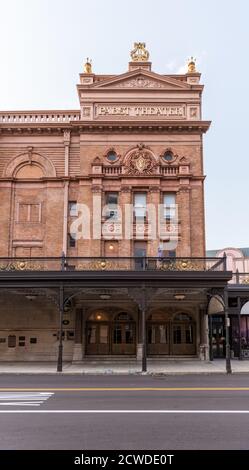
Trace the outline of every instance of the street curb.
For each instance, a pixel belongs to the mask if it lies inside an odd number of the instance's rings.
[[[248,375],[249,371],[243,371],[233,372],[230,374],[228,374],[224,371],[200,372],[191,371],[185,372],[169,372],[169,371],[154,373],[156,372],[149,372],[145,373],[139,372],[109,372],[101,371],[86,372],[79,372],[0,372],[0,376],[24,376],[22,375],[31,376],[36,376],[40,375],[45,376],[103,376],[148,376],[158,378],[162,377],[175,376],[201,375]]]

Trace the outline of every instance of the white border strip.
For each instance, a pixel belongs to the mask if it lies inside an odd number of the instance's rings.
[[[63,414],[95,414],[249,414],[249,410],[79,410],[75,409],[69,410],[54,410],[48,409],[46,410],[0,410],[0,414],[3,413],[30,413]]]

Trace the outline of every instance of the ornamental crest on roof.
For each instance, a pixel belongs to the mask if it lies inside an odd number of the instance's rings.
[[[137,42],[139,43],[134,43],[134,48],[130,53],[132,61],[135,62],[139,62],[148,61],[149,57],[149,53],[146,49],[146,44],[141,42]]]

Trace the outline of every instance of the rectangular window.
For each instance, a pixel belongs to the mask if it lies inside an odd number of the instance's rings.
[[[0,338],[0,343],[5,343],[6,342],[6,338]]]
[[[147,207],[146,200],[147,196],[146,193],[135,193],[134,196],[134,209],[135,219],[139,221],[139,220],[144,221],[146,217],[146,205]]]
[[[18,215],[18,221],[24,223],[30,222],[31,223],[40,223],[41,221],[41,205],[39,204],[25,204],[21,203],[19,204]]]
[[[72,248],[76,247],[76,234],[74,233],[70,234],[68,234],[68,243],[70,248]]]
[[[176,197],[175,193],[166,193],[163,195],[164,219],[171,221],[170,220],[174,218],[175,218],[175,213],[176,213],[175,209],[176,201]]]
[[[105,215],[106,219],[110,219],[117,220],[118,218],[118,193],[116,192],[108,192],[107,194],[106,192],[105,205],[107,206],[106,208]]]
[[[78,216],[77,202],[75,201],[69,201],[69,214],[71,217],[75,217]]]

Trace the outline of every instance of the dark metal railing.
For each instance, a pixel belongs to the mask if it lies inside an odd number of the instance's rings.
[[[196,258],[183,257],[179,258],[149,257],[67,257],[63,255],[61,257],[33,258],[22,257],[8,258],[0,258],[0,272],[33,271],[226,271],[226,258]]]
[[[233,275],[232,279],[229,282],[233,284],[239,284],[248,285],[249,288],[249,273],[241,273],[237,270]]]

